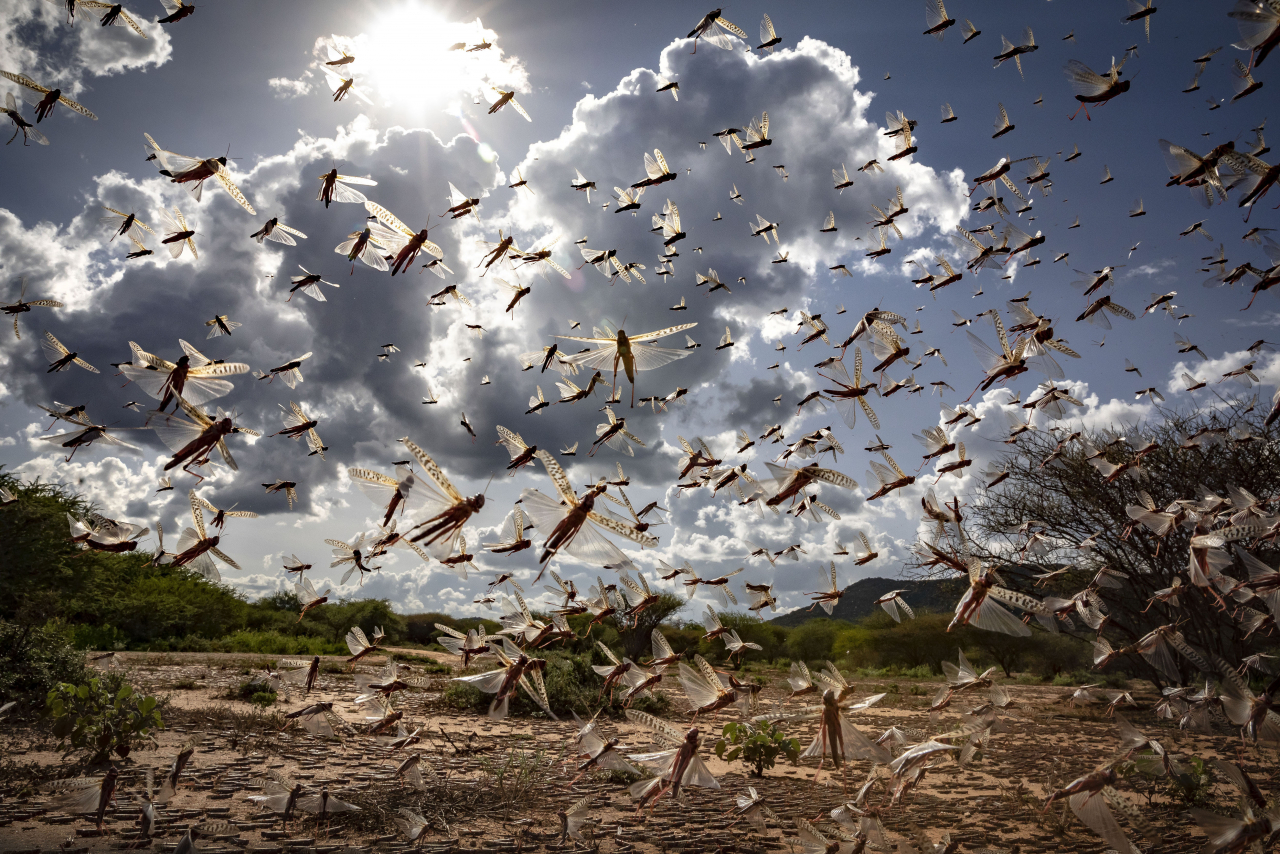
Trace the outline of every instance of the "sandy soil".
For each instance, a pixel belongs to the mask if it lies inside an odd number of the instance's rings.
[[[604,851],[760,851],[790,849],[795,816],[831,825],[825,814],[845,801],[845,778],[809,760],[796,767],[784,762],[761,778],[747,778],[740,763],[724,763],[710,753],[715,738],[704,738],[702,753],[722,790],[690,790],[684,805],[662,800],[650,814],[637,814],[621,779],[595,774],[570,785],[577,773],[571,750],[572,722],[516,718],[500,722],[450,709],[441,700],[447,677],[433,676],[428,688],[397,695],[397,706],[423,739],[408,750],[420,752],[427,790],[417,791],[395,777],[405,751],[390,752],[363,734],[327,741],[292,727],[282,732],[251,705],[219,696],[274,659],[262,656],[195,654],[123,654],[118,656],[136,687],[169,697],[168,725],[155,747],[137,751],[120,767],[120,793],[100,837],[91,819],[49,811],[50,796],[29,784],[77,774],[38,727],[10,729],[0,748],[0,851],[102,852],[135,848],[170,852],[189,825],[206,820],[229,820],[228,834],[198,843],[202,852],[329,852],[351,848],[393,850],[409,845],[390,820],[401,806],[417,810],[432,822],[421,843],[426,850],[515,851],[583,849],[572,840],[560,849],[557,812],[591,795],[595,839]],[[1047,786],[1061,786],[1115,754],[1118,744],[1113,724],[1098,707],[1071,710],[1060,703],[1068,689],[1006,684],[1018,704],[983,754],[966,768],[949,759],[938,763],[900,805],[887,805],[878,791],[869,800],[890,832],[890,844],[920,828],[936,843],[948,832],[964,852],[1020,846],[1022,852],[1102,852],[1108,846],[1073,819],[1039,815]],[[956,727],[961,712],[984,701],[985,696],[961,696],[932,722],[927,709],[938,683],[884,679],[861,683],[855,696],[892,691],[881,703],[851,718],[873,740],[892,725],[938,734]],[[1278,796],[1275,755],[1242,750],[1239,738],[1219,715],[1213,734],[1182,732],[1151,714],[1154,692],[1135,692],[1139,705],[1125,713],[1137,727],[1176,754],[1242,760],[1269,796]],[[257,809],[246,797],[261,790],[255,779],[267,772],[279,773],[361,807],[324,823],[306,815],[282,829],[279,817]],[[1168,802],[1163,784],[1143,791],[1121,787],[1164,837],[1151,851],[1198,851],[1205,839],[1184,815],[1185,806]],[[150,841],[137,837],[138,801],[147,768],[164,769],[188,739],[198,746],[174,798],[161,810],[158,828]],[[339,715],[361,733],[366,727],[349,672],[324,673],[310,697],[297,692],[269,711],[289,712],[315,701],[333,701]],[[779,816],[762,835],[724,815],[749,784]],[[605,720],[600,729],[638,751],[657,749],[641,729],[625,721]],[[778,672],[761,696],[761,711],[798,707],[812,697],[783,704],[788,691]],[[849,797],[866,778],[870,763],[854,761],[846,768]],[[715,734],[738,714],[730,710],[698,722]],[[1212,806],[1231,812],[1234,791],[1218,786]],[[815,725],[801,722],[787,728],[808,745]],[[668,720],[687,727],[689,716],[674,710]],[[682,694],[671,697],[673,710],[686,707]],[[1126,826],[1132,841],[1147,846],[1134,828]],[[323,663],[337,671],[343,662],[335,657]]]

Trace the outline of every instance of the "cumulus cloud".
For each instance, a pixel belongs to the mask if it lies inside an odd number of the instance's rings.
[[[153,173],[102,175],[82,214],[64,226],[24,222],[0,211],[0,244],[18,269],[69,306],[49,327],[101,366],[125,357],[120,329],[159,355],[176,355],[176,336],[192,340],[212,356],[267,367],[312,350],[296,391],[243,378],[229,399],[243,422],[270,434],[279,420],[277,405],[295,399],[318,418],[329,453],[323,462],[283,439],[231,440],[242,474],[220,471],[202,485],[220,506],[235,504],[265,514],[255,533],[238,540],[271,555],[314,548],[319,535],[374,522],[374,508],[348,488],[342,468],[354,464],[382,467],[405,455],[395,440],[415,435],[463,488],[502,468],[504,454],[490,445],[496,423],[518,429],[531,444],[555,448],[577,439],[585,452],[599,417],[589,403],[554,407],[535,419],[524,416],[524,401],[539,383],[554,397],[552,377],[521,374],[514,358],[568,332],[569,315],[590,326],[610,317],[638,331],[672,324],[669,308],[684,294],[702,348],[675,369],[640,376],[640,397],[688,387],[693,405],[666,413],[618,408],[649,448],[625,464],[639,494],[670,479],[678,432],[723,434],[726,421],[757,434],[773,422],[799,430],[793,402],[815,384],[801,360],[760,377],[768,346],[795,332],[798,313],[829,280],[824,267],[861,258],[859,210],[902,186],[913,206],[901,224],[909,237],[953,226],[965,209],[958,176],[913,163],[890,164],[885,175],[865,176],[841,196],[833,196],[825,178],[842,160],[856,164],[892,151],[874,123],[848,56],[816,40],[766,58],[722,53],[698,73],[711,76],[677,103],[654,93],[655,72],[639,68],[604,96],[586,95],[560,137],[533,146],[518,167],[536,194],[513,194],[473,140],[395,128],[380,133],[361,117],[328,138],[302,136],[290,151],[263,159],[236,179],[261,212],[253,222],[217,186],[198,204]],[[434,217],[449,183],[481,190],[483,226],[465,218],[435,233],[473,306],[429,307],[424,297],[445,284],[432,276],[380,277],[329,254],[344,234],[360,227],[364,212],[355,206],[325,208],[314,201],[315,179],[334,159],[380,182],[368,195],[416,227]],[[673,521],[657,554],[631,553],[647,567],[654,556],[717,568],[747,557],[741,538],[807,543],[814,556],[853,536],[853,525],[826,527],[736,506],[722,495],[667,491]],[[116,246],[100,242],[98,203],[152,218],[160,207],[179,204],[196,230],[202,258],[169,262],[162,253],[126,264]],[[661,247],[646,222],[666,196],[679,205],[690,238],[681,244],[674,282],[608,286],[592,267],[577,271],[570,236],[587,233],[592,247],[618,248],[620,258],[653,267]],[[14,391],[28,404],[68,399],[87,403],[96,417],[119,408],[121,396],[138,393],[67,374],[43,375],[39,354],[25,340],[0,349],[17,374]],[[577,167],[604,186],[627,186],[642,175],[642,154],[660,147],[681,179],[645,196],[641,219],[606,212],[567,185]],[[515,234],[522,247],[550,234],[563,235],[555,253],[572,278],[531,279],[517,271],[478,277],[475,267],[497,228]],[[775,144],[753,165],[696,141],[746,118],[724,105],[770,113]],[[403,561],[364,585],[406,603],[459,587],[456,578]],[[113,456],[105,472],[82,476],[88,485],[127,479],[134,503],[155,480],[156,462],[125,463]],[[299,261],[341,285],[322,305],[298,296],[285,303],[287,277]],[[246,237],[269,214],[311,236],[296,249],[259,246]],[[788,264],[776,264],[746,222],[756,210],[779,222]],[[281,477],[300,482],[303,503],[293,514],[256,484]],[[821,215],[808,199],[820,192],[851,226],[834,235],[817,235]],[[693,289],[694,271],[715,267],[734,290],[731,301]],[[218,313],[245,324],[231,337],[200,343],[203,322]],[[513,318],[506,315],[500,276],[534,287]],[[679,77],[690,60],[675,46],[660,58],[662,74]],[[180,525],[187,501],[182,487],[167,495],[166,518]],[[601,465],[579,456],[570,477],[585,484]],[[862,501],[822,491],[822,499],[846,513]],[[717,354],[712,347],[727,323],[738,344]],[[474,444],[457,423],[463,410],[484,441]],[[492,489],[508,502],[530,475]],[[879,527],[887,511],[876,509],[849,521]],[[397,343],[403,350],[384,363],[374,358],[383,343]],[[146,459],[159,459],[153,436],[139,432]],[[234,582],[259,592],[276,588],[261,578]],[[786,163],[791,176],[785,184],[764,160]],[[727,199],[734,183],[749,202],[741,209]],[[805,127],[832,127],[818,146]],[[430,408],[419,404],[429,385],[441,403]],[[768,316],[785,299],[790,316]],[[151,322],[158,308],[166,313],[163,329]],[[523,573],[535,573],[534,559],[526,553]],[[175,274],[187,297],[175,299]],[[53,472],[50,455],[37,465]],[[478,340],[467,324],[486,330]]]
[[[67,21],[65,4],[27,3],[20,0],[0,0],[0,68],[24,74],[49,87],[59,87],[75,98],[89,85],[87,78],[111,75],[165,64],[172,57],[172,47],[167,30],[148,21],[138,20],[147,37],[141,38],[131,28],[123,26],[102,27],[95,16],[77,6],[79,21],[73,26]],[[19,95],[18,87],[5,80],[2,84]],[[91,99],[86,99],[86,106],[93,110]]]
[[[619,373],[623,403],[614,409],[646,446],[622,461],[636,507],[656,499],[667,511],[658,550],[622,546],[644,568],[690,560],[706,578],[746,566],[738,580],[775,580],[785,608],[806,603],[838,542],[852,547],[863,530],[880,557],[860,570],[842,562],[840,579],[895,574],[908,555],[931,471],[911,487],[869,504],[863,467],[873,430],[863,422],[851,434],[831,411],[795,408],[800,398],[824,385],[813,366],[834,353],[820,342],[801,349],[801,311],[823,313],[837,345],[864,310],[908,298],[899,259],[933,253],[968,213],[962,174],[923,155],[896,162],[849,56],[816,39],[765,55],[668,47],[655,63],[581,98],[560,134],[532,145],[517,164],[499,164],[473,133],[446,139],[426,129],[377,126],[375,110],[323,135],[301,134],[289,149],[245,166],[234,177],[260,212],[251,218],[214,184],[199,203],[144,165],[99,175],[78,215],[63,224],[30,221],[0,207],[0,256],[8,273],[28,275],[34,292],[67,302],[67,308],[23,320],[24,338],[0,343],[7,404],[84,403],[98,421],[141,428],[146,417],[120,408],[142,392],[123,387],[108,365],[130,357],[126,341],[172,359],[182,337],[213,357],[266,369],[310,351],[297,389],[241,376],[222,403],[265,437],[229,440],[241,471],[216,470],[198,488],[219,506],[237,504],[262,516],[229,524],[224,548],[250,570],[225,579],[253,596],[283,589],[280,562],[294,553],[315,565],[316,586],[338,583],[321,542],[375,527],[379,509],[351,487],[345,468],[357,465],[387,471],[407,456],[399,438],[414,437],[468,496],[487,489],[485,509],[465,533],[481,569],[513,569],[527,582],[539,571],[535,550],[498,561],[481,552],[524,487],[551,489],[539,465],[508,476],[494,427],[517,429],[529,444],[553,450],[578,442],[579,456],[562,460],[577,488],[615,474],[613,450],[587,456],[605,397],[526,415],[526,402],[538,388],[555,400],[554,375],[519,371],[518,355],[611,321],[635,333],[687,322],[699,347],[687,359],[637,377],[637,399],[687,389],[686,406],[629,408],[630,387]],[[831,425],[846,449],[832,466],[864,482],[856,493],[821,485],[815,492],[841,519],[815,522],[737,504],[736,494],[672,487],[681,438],[703,437],[727,466],[745,463],[758,479],[783,447],[761,437],[776,424],[789,442],[815,427]],[[174,492],[150,495],[167,453],[150,431],[129,434],[142,453],[81,452],[70,466],[39,442],[21,471],[77,484],[122,515],[184,527],[191,479],[176,472]],[[316,202],[317,177],[333,165],[379,182],[366,193],[415,229],[429,225],[454,274],[443,280],[417,267],[395,278],[349,263],[332,248],[366,222],[362,206]],[[342,588],[339,595],[386,596],[401,610],[480,611],[471,598],[484,587],[397,550],[361,588]],[[100,204],[135,212],[155,226],[157,211],[177,204],[186,213],[202,255],[171,261],[153,239],[155,255],[130,262],[100,228]],[[494,85],[524,93],[530,84],[519,60],[497,49],[446,52],[448,98],[467,106]],[[940,498],[978,488],[978,467],[1006,451],[1008,391],[993,389],[971,404],[983,421],[954,432],[977,465],[938,484]],[[910,432],[939,420],[936,399],[904,393],[878,406],[894,456],[907,472],[919,465]],[[500,229],[524,247],[555,236],[554,257],[571,276],[478,266]],[[1067,384],[1084,404],[1071,423],[1110,426],[1152,417],[1151,404],[1115,400],[1079,379]],[[885,261],[868,260],[867,213],[901,189],[911,211],[897,219],[905,239]],[[609,191],[643,178],[643,155],[660,148],[678,179],[645,192],[637,218],[605,209]],[[974,378],[965,348],[942,323],[910,341],[914,358],[941,340],[954,374],[932,359],[918,370],[920,382],[946,375],[959,388]],[[767,110],[774,142],[748,164],[738,152],[726,155],[712,133],[743,124]],[[41,322],[104,372],[47,374],[36,341]],[[315,415],[328,450],[323,460],[275,432],[289,400]],[[641,264],[646,283],[610,283],[580,260],[578,239],[591,249],[615,249],[620,261]],[[389,35],[373,28],[364,35],[318,39],[307,75],[328,59],[330,47],[373,60]],[[688,236],[669,257],[649,221],[671,199]],[[296,247],[254,243],[248,236],[272,215],[309,236]],[[287,290],[299,264],[338,284],[321,304]],[[479,218],[440,219],[451,183],[481,199]],[[749,553],[748,540],[777,551],[796,543],[808,553],[775,568]],[[855,185],[837,194],[827,179],[843,162],[851,171],[874,157],[885,173],[855,173]],[[302,500],[292,511],[259,485],[280,478],[298,481]],[[431,36],[471,44],[497,37],[476,22]],[[222,313],[243,325],[229,337],[204,340],[205,321]],[[566,560],[558,566],[584,590],[602,570]],[[750,234],[756,213],[779,225],[780,246]],[[277,97],[306,94],[307,76],[269,81]],[[708,295],[694,277],[711,269],[733,290]],[[452,282],[470,301],[431,305],[428,297]],[[533,288],[511,315],[504,281]],[[590,200],[569,186],[576,169],[598,184]],[[680,102],[656,90],[658,73],[681,82]],[[393,87],[372,72],[370,92],[397,101]],[[737,344],[724,352],[713,348],[727,325]],[[828,210],[836,213],[837,233],[818,233]],[[533,192],[506,188],[517,168]],[[828,271],[838,263],[857,273],[850,281]],[[740,429],[758,444],[739,454]],[[654,275],[663,260],[673,262],[674,276]],[[854,307],[846,318],[834,310],[845,299]],[[921,151],[929,153],[929,130],[920,129]],[[658,342],[682,348],[683,333]],[[464,412],[478,439],[460,426]],[[388,343],[401,351],[378,359]]]
[[[1225,352],[1220,356],[1207,360],[1196,358],[1178,362],[1170,368],[1169,377],[1165,389],[1171,400],[1173,395],[1188,395],[1199,404],[1213,406],[1220,404],[1222,396],[1228,398],[1256,393],[1247,390],[1259,385],[1273,387],[1280,385],[1280,354],[1268,351],[1254,352],[1241,350]],[[1183,377],[1184,373],[1196,380],[1206,383],[1206,388],[1189,393]],[[1248,369],[1248,373],[1243,373],[1241,369]]]
[[[14,469],[15,474],[27,480],[40,479],[47,482],[58,482],[70,486],[115,518],[146,519],[150,514],[147,500],[151,497],[157,481],[157,473],[163,464],[162,457],[146,462],[123,459],[115,454],[94,460],[77,455],[69,464],[59,456],[42,456],[31,459]]]
[[[281,421],[276,404],[294,399],[323,416],[322,436],[336,450],[327,463],[307,458],[294,443],[276,439],[248,443],[232,437],[243,471],[255,474],[232,481],[228,504],[238,500],[272,511],[253,480],[287,477],[304,483],[303,496],[338,474],[335,457],[346,462],[437,420],[441,434],[452,415],[425,413],[416,401],[423,386],[407,357],[384,365],[376,360],[377,345],[395,340],[414,345],[413,359],[428,358],[434,348],[460,349],[464,331],[459,314],[428,309],[421,293],[428,283],[416,274],[390,281],[363,269],[348,274],[349,264],[332,250],[347,232],[362,225],[365,213],[360,206],[336,205],[328,210],[315,201],[315,178],[335,158],[381,178],[379,200],[409,221],[424,222],[433,214],[424,200],[445,196],[445,177],[473,173],[477,181],[491,184],[492,168],[477,157],[474,142],[463,136],[445,143],[429,132],[394,129],[379,134],[359,119],[328,139],[301,138],[288,153],[264,159],[237,180],[263,213],[254,221],[220,189],[209,187],[199,205],[159,176],[102,175],[82,213],[65,226],[21,222],[10,211],[0,211],[0,241],[11,270],[24,272],[41,293],[67,302],[48,327],[110,376],[108,363],[126,358],[128,337],[159,354],[175,357],[178,337],[194,341],[212,357],[246,361],[263,369],[310,350],[316,354],[304,367],[305,382],[293,393],[279,383],[258,383],[245,376],[226,405],[237,407],[244,422],[270,434]],[[90,413],[102,420],[141,391],[65,373],[45,376],[35,334],[6,342],[0,353],[28,379],[15,379],[14,391],[30,404],[74,398],[88,404]],[[107,242],[97,221],[103,203],[153,222],[158,208],[179,204],[196,232],[201,258],[169,261],[165,253],[126,263],[119,242]],[[287,277],[300,260],[343,286],[321,304],[298,295],[288,303]],[[313,237],[289,253],[247,239],[269,212]],[[204,342],[204,320],[225,313],[244,325],[231,337]],[[387,162],[414,162],[410,184],[388,173]],[[465,373],[466,364],[441,352],[438,371]],[[139,433],[137,441],[157,448],[150,433]],[[183,282],[184,296],[174,290],[175,280]],[[157,310],[164,313],[164,324],[155,323]],[[457,253],[443,234],[438,240]]]

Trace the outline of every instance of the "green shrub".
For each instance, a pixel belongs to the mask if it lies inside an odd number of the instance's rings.
[[[1158,797],[1171,802],[1176,801],[1187,807],[1203,808],[1211,805],[1216,778],[1212,764],[1197,756],[1183,756],[1178,759],[1174,773],[1166,774],[1164,758],[1151,751],[1144,751],[1117,765],[1117,772],[1127,780],[1135,791],[1147,798],[1148,802]]]
[[[763,622],[754,614],[744,612],[722,612],[718,614],[722,623],[726,628],[736,631],[744,642],[755,643],[762,647],[761,651],[749,650],[733,659],[737,662],[760,662],[771,661],[783,655],[787,650],[787,642],[791,633],[783,627]],[[720,661],[727,660],[727,650],[722,640],[718,639],[710,643],[700,642],[698,652],[711,661]]]
[[[153,738],[152,731],[163,728],[156,697],[139,695],[120,675],[111,674],[77,685],[62,683],[47,694],[47,711],[53,722],[53,733],[61,742],[70,744],[73,749],[82,751],[91,764],[106,761],[113,753],[127,759],[137,739]]]
[[[70,641],[80,648],[210,652],[246,652],[279,655],[346,654],[344,635],[355,625],[370,633],[376,625],[385,629],[389,644],[402,643],[406,637],[406,619],[393,611],[388,601],[367,599],[335,601],[314,609],[299,622],[297,597],[290,592],[272,594],[252,603],[229,587],[211,583],[183,566],[150,566],[150,555],[141,551],[117,554],[81,550],[67,540],[67,513],[79,518],[97,509],[70,487],[36,481],[25,482],[0,470],[0,485],[13,492],[18,502],[0,511],[0,568],[22,567],[22,572],[0,572],[0,619],[37,627],[58,619],[67,626]]]
[[[776,724],[771,723],[758,727],[746,722],[732,722],[725,725],[722,732],[723,736],[716,744],[714,749],[717,756],[725,761],[730,762],[740,759],[748,768],[751,776],[762,777],[765,771],[774,767],[778,756],[783,753],[793,764],[797,761],[801,752],[799,739],[787,736]]]
[[[64,634],[52,626],[41,628],[20,625],[0,620],[0,704],[16,700],[21,710],[37,709],[44,705],[47,694],[62,682],[79,683],[86,677],[83,654],[75,649]]]
[[[342,640],[308,635],[288,635],[277,631],[239,630],[217,639],[208,639],[196,636],[176,637],[155,640],[144,644],[145,650],[157,652],[205,652],[248,653],[272,656],[348,655],[349,651]]]
[[[1215,782],[1214,766],[1199,757],[1191,756],[1181,762],[1181,773],[1172,774],[1169,779],[1168,792],[1171,799],[1177,799],[1187,807],[1205,807],[1212,799],[1212,794]]]
[[[787,638],[785,651],[788,657],[794,660],[809,662],[823,661],[832,657],[833,643],[837,633],[837,623],[828,619],[815,619],[806,622],[792,630]]]
[[[421,670],[427,674],[449,674],[453,672],[453,667],[447,664],[442,663],[433,659],[414,656],[405,656],[401,661]]]
[[[1089,646],[1083,641],[1065,634],[1052,634],[1037,632],[1030,637],[1023,640],[1032,641],[1027,667],[1043,679],[1048,680],[1064,672],[1086,670],[1090,665]]]
[[[243,680],[235,686],[228,687],[220,696],[227,699],[237,700],[264,708],[274,705],[277,699],[277,695],[269,682],[261,677],[253,677]]]
[[[615,717],[623,717],[624,707],[607,695],[599,696],[603,680],[591,668],[592,658],[586,654],[571,655],[558,652],[544,653],[547,665],[544,677],[551,709],[558,717],[565,717],[574,712],[587,719],[599,712]],[[443,696],[445,703],[455,709],[486,714],[493,696],[484,694],[467,682],[451,681]],[[655,692],[652,696],[636,697],[629,708],[657,715],[665,714],[669,707],[669,701],[665,694]],[[513,716],[528,716],[541,713],[541,709],[521,689],[509,700],[509,713]],[[619,701],[623,693],[620,689],[615,692]]]
[[[68,627],[71,642],[77,649],[88,650],[121,650],[126,648],[129,638],[125,633],[111,625],[75,624]]]
[[[890,629],[874,631],[872,641],[881,667],[895,667],[901,670],[923,667],[929,667],[933,673],[940,673],[942,658],[954,659],[956,646],[966,646],[967,628],[950,633],[946,631],[951,616],[940,614],[919,614],[915,619],[904,619],[901,624],[894,624]],[[875,615],[867,621],[883,621],[887,616]]]
[[[402,618],[405,624],[405,641],[426,646],[432,645],[435,639],[441,632],[435,628],[436,622],[464,632],[481,625],[485,626],[487,634],[493,634],[502,628],[501,623],[481,618],[459,618],[440,612],[430,612],[408,615]]]

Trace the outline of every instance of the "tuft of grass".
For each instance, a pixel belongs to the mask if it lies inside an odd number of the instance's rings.
[[[478,788],[486,793],[490,803],[498,806],[507,814],[516,811],[525,811],[543,799],[548,788],[547,781],[555,772],[555,767],[563,758],[563,746],[557,755],[553,756],[542,748],[532,751],[514,747],[498,757],[487,755],[481,758],[479,765],[481,780]]]

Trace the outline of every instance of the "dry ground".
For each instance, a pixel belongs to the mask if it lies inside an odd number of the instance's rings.
[[[347,722],[362,725],[350,674],[325,672],[309,699],[297,693],[266,712],[218,696],[273,660],[259,655],[120,654],[135,686],[171,698],[164,731],[154,749],[137,750],[121,768],[121,791],[139,790],[147,767],[166,768],[181,743],[193,738],[199,745],[174,799],[162,810],[157,836],[149,841],[136,838],[137,807],[124,798],[109,812],[106,836],[99,837],[90,820],[47,811],[48,798],[35,784],[81,772],[66,764],[41,725],[9,729],[0,749],[0,851],[96,852],[137,848],[170,852],[189,823],[216,818],[231,820],[235,833],[200,843],[202,852],[393,851],[407,846],[390,819],[401,806],[417,810],[433,822],[421,846],[427,850],[521,851],[583,849],[572,841],[559,849],[556,811],[592,795],[596,845],[603,851],[792,851],[793,817],[820,820],[844,801],[841,778],[809,761],[798,767],[782,762],[761,780],[745,777],[741,764],[725,764],[709,754],[713,739],[704,739],[703,754],[723,789],[690,791],[685,805],[662,800],[648,816],[635,813],[623,780],[601,775],[570,784],[577,772],[568,751],[573,723],[516,718],[498,723],[448,708],[441,700],[447,677],[436,677],[429,690],[402,695],[398,705],[425,736],[419,745],[428,791],[418,792],[397,780],[393,770],[404,754],[393,756],[363,735],[326,741],[292,728],[280,733],[274,712],[296,710],[309,701],[331,700]],[[935,843],[948,832],[964,852],[1008,848],[1016,843],[1023,852],[1103,852],[1103,842],[1061,811],[1039,814],[1046,787],[1063,785],[1112,755],[1117,745],[1113,725],[1099,709],[1067,709],[1060,701],[1069,689],[1009,683],[1020,708],[980,759],[964,769],[952,760],[939,764],[900,805],[879,809],[892,841],[921,827]],[[1242,751],[1240,739],[1219,715],[1213,735],[1182,732],[1151,714],[1154,691],[1134,692],[1140,706],[1127,712],[1130,721],[1178,755],[1241,759],[1270,797],[1279,794],[1275,752]],[[953,728],[961,711],[985,699],[961,697],[933,723],[927,710],[938,682],[880,679],[859,683],[857,696],[892,691],[882,702],[852,719],[872,739],[892,725],[937,733]],[[322,825],[307,816],[282,830],[278,817],[258,810],[246,797],[258,791],[253,778],[272,769],[362,807]],[[1126,794],[1164,834],[1163,843],[1151,846],[1129,827],[1131,840],[1154,852],[1198,851],[1205,839],[1161,786],[1140,791],[1125,785]],[[752,784],[781,819],[763,836],[725,816],[733,796]],[[625,721],[609,721],[601,729],[640,751],[652,744],[641,730]],[[776,671],[762,696],[765,710],[781,702],[789,690]],[[1230,813],[1235,792],[1219,785],[1211,794],[1210,805]],[[850,793],[865,778],[868,763],[854,761],[850,769]],[[730,711],[709,722],[714,732],[736,716]],[[814,727],[803,723],[794,732],[807,745]],[[689,717],[674,711],[668,718],[679,725]],[[683,696],[673,696],[673,710],[685,707]]]

